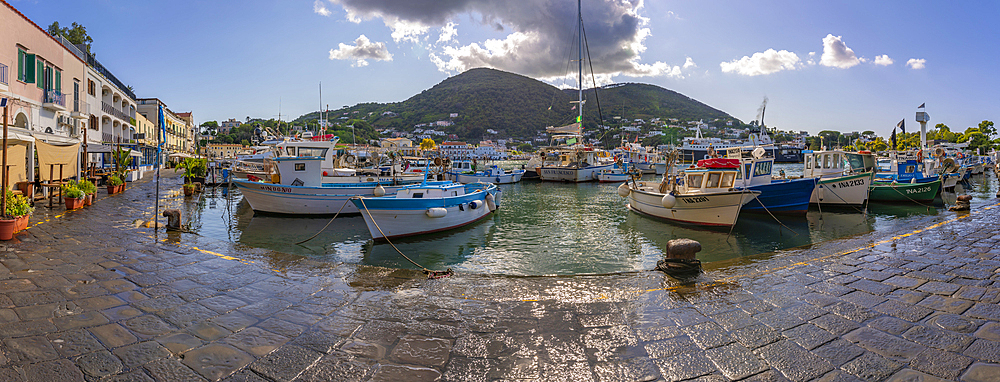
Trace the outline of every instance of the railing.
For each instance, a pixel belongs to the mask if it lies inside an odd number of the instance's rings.
[[[45,90],[43,97],[43,103],[54,103],[65,107],[65,101],[64,96],[61,92],[54,90]]]
[[[4,84],[5,85],[9,85],[8,76],[8,66],[4,64],[0,63],[0,83]]]
[[[102,142],[113,142],[113,135],[110,133],[102,133]]]
[[[101,65],[93,56],[88,54],[87,57],[87,64],[95,70],[117,86],[121,91],[125,93],[133,100],[137,99],[136,98],[135,94],[125,85],[120,81],[108,70]]]
[[[124,121],[129,121],[130,117],[125,113],[120,110],[113,105],[106,102],[102,102],[102,111],[107,114],[110,114]]]

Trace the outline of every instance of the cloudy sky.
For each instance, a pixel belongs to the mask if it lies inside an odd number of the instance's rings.
[[[319,83],[323,84],[323,102],[333,109],[362,102],[399,102],[469,68],[489,67],[537,78],[562,87],[576,87],[575,68],[568,61],[576,55],[576,1],[569,0],[248,0],[239,2],[102,0],[98,1],[7,0],[43,28],[53,21],[84,23],[93,39],[98,59],[141,97],[160,97],[175,111],[194,111],[197,121],[252,117],[275,118],[280,111],[285,121],[320,108]],[[593,67],[599,83],[643,82],[675,90],[749,122],[764,96],[770,98],[766,124],[785,130],[875,131],[886,136],[903,117],[913,126],[915,107],[925,102],[933,124],[944,123],[959,131],[984,119],[1000,121],[1000,85],[996,69],[1000,56],[1000,34],[992,24],[1000,13],[1000,2],[866,1],[823,2],[807,1],[684,1],[588,0],[583,3],[583,16]]]

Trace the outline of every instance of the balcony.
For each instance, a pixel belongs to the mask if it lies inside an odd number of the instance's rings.
[[[117,108],[112,104],[106,102],[102,102],[102,111],[106,114],[111,115],[123,121],[130,121],[130,117],[128,115]]]
[[[43,97],[43,108],[55,111],[66,111],[65,102],[65,97],[60,91],[50,89],[45,91]]]

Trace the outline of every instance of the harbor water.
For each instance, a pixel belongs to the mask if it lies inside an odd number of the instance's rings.
[[[892,205],[872,204],[866,207],[828,208],[811,207],[807,213],[794,215],[741,214],[733,229],[710,229],[679,225],[638,215],[625,209],[626,200],[616,193],[617,183],[587,183],[575,184],[524,181],[503,187],[502,205],[495,215],[462,229],[392,241],[402,252],[425,267],[433,269],[451,268],[457,272],[513,275],[559,275],[616,273],[652,269],[663,254],[669,239],[687,238],[699,241],[704,249],[698,256],[703,262],[739,259],[838,238],[865,234],[873,231],[898,232],[916,229],[954,216],[946,207],[953,203],[956,193],[945,193],[931,205],[904,204]],[[355,263],[389,267],[414,268],[386,242],[372,242],[362,216],[320,217],[296,217],[255,214],[237,190],[221,188],[208,188],[202,199],[189,201],[186,207],[192,230],[201,236],[321,261]],[[974,177],[967,189],[958,188],[958,194],[967,193],[974,197],[973,208],[990,203],[997,189],[996,178],[991,175]],[[789,177],[801,173],[801,164],[776,164],[775,173],[784,170]],[[317,237],[300,245],[294,244],[322,231]]]

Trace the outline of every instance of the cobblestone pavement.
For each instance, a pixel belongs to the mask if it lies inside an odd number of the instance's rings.
[[[152,211],[152,183],[146,178],[121,195],[107,196],[101,191],[96,205],[74,212],[38,207],[30,229],[0,247],[0,381],[483,381],[544,380],[603,381],[695,380],[711,381],[1000,380],[1000,252],[997,225],[1000,208],[978,206],[971,214],[942,213],[931,227],[913,227],[914,232],[880,232],[737,261],[711,265],[695,279],[681,281],[657,272],[567,277],[511,277],[463,274],[432,281],[413,271],[321,262],[185,234],[165,234],[134,226],[133,220]],[[171,205],[183,205],[176,177],[164,181],[163,190],[172,190]]]

